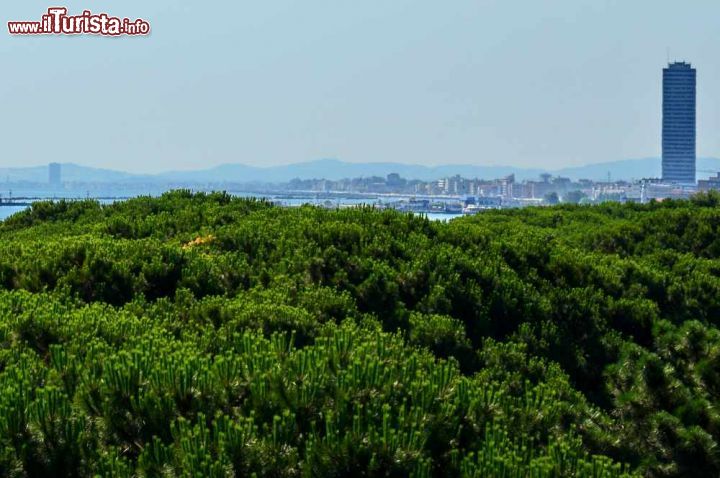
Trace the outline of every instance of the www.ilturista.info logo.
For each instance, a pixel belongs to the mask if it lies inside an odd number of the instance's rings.
[[[40,21],[8,21],[8,32],[13,35],[73,35],[86,34],[112,36],[129,35],[148,35],[150,31],[150,24],[142,19],[131,20],[127,18],[120,18],[111,16],[105,13],[95,14],[86,9],[81,15],[68,16],[68,9],[64,7],[52,7],[47,9],[47,14],[43,15]]]

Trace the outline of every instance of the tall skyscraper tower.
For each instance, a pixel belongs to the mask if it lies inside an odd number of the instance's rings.
[[[49,179],[49,186],[56,188],[62,186],[61,171],[61,164],[57,163],[51,163],[48,165]]]
[[[662,181],[680,183],[695,183],[696,177],[696,71],[689,63],[681,62],[669,63],[667,68],[663,69],[663,114],[662,137]]]

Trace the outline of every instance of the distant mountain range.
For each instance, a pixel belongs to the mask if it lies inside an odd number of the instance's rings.
[[[347,178],[382,176],[395,172],[408,179],[433,180],[456,175],[470,178],[493,179],[515,173],[517,180],[536,179],[543,173],[567,177],[574,180],[587,179],[598,181],[605,180],[610,176],[612,180],[629,180],[661,176],[660,158],[643,158],[622,160],[554,170],[535,168],[520,168],[509,166],[455,165],[427,166],[392,162],[378,163],[351,163],[333,159],[325,159],[280,166],[260,167],[237,164],[227,164],[201,170],[187,171],[172,171],[151,175],[143,175],[104,169],[94,168],[68,163],[62,164],[62,181],[68,182],[137,184],[142,183],[174,184],[231,183],[281,183],[296,179],[323,179],[336,180]],[[46,166],[19,168],[0,168],[0,181],[44,183],[48,182],[48,171]],[[716,171],[720,171],[720,158],[698,158],[698,178],[706,178]]]

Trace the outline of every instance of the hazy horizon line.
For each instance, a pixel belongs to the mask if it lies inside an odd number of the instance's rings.
[[[509,164],[500,164],[496,163],[486,164],[475,162],[461,162],[425,164],[401,161],[376,161],[372,160],[362,161],[345,160],[335,157],[327,157],[286,163],[267,165],[259,165],[240,162],[223,162],[202,167],[176,168],[145,172],[129,169],[91,165],[82,162],[66,161],[51,161],[26,165],[16,165],[0,166],[0,169],[28,169],[45,167],[52,163],[58,163],[62,165],[71,165],[91,169],[113,171],[136,175],[157,175],[172,172],[187,172],[209,170],[225,166],[242,166],[257,169],[269,169],[287,167],[326,161],[356,165],[371,164],[387,164],[418,167],[430,169],[458,166],[468,166],[494,168],[509,168],[523,170],[536,170],[555,171],[628,161],[661,160],[660,156],[642,156],[570,165],[561,167],[547,168],[540,166],[521,166]],[[719,159],[715,156],[698,156],[697,159]]]

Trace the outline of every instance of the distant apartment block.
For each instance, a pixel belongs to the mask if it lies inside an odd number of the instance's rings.
[[[57,163],[50,163],[48,166],[49,182],[50,186],[55,187],[60,187],[62,184],[61,168],[61,164]]]
[[[664,182],[683,183],[695,183],[696,177],[696,71],[689,63],[681,62],[676,62],[663,69],[663,111],[662,134],[662,178]]]
[[[705,180],[698,180],[698,191],[720,190],[720,173],[717,173],[716,176],[709,178]]]

